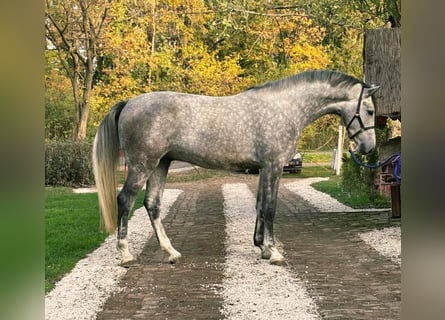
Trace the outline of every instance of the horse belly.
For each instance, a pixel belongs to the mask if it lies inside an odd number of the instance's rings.
[[[205,168],[214,169],[224,169],[229,170],[253,168],[257,168],[259,165],[254,149],[253,142],[249,142],[239,138],[239,142],[232,139],[224,139],[213,136],[208,132],[196,135],[189,136],[185,139],[179,139],[172,144],[168,157],[177,160],[185,161]]]

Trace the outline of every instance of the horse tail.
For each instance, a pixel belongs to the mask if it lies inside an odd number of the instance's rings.
[[[114,233],[116,229],[118,216],[117,211],[117,178],[116,174],[119,157],[119,140],[117,123],[119,116],[127,101],[122,101],[113,106],[103,120],[98,128],[93,145],[92,161],[93,165],[93,170],[96,186],[98,193],[98,199],[101,215],[100,229],[110,233]]]

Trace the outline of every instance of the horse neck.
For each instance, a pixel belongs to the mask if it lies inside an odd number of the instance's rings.
[[[261,100],[269,107],[280,112],[293,122],[297,132],[315,120],[327,114],[335,114],[340,115],[345,112],[345,102],[349,101],[354,95],[351,96],[350,88],[340,86],[334,87],[325,82],[301,82],[279,88],[265,88],[258,91],[247,91],[241,94],[246,94]]]
[[[299,86],[296,86],[292,91],[289,108],[293,114],[301,120],[299,122],[304,126],[325,115],[330,114],[334,114],[341,115],[345,106],[345,102],[349,101],[349,95],[347,89],[340,87],[333,87],[326,83],[321,83],[315,82],[313,83],[305,83]]]

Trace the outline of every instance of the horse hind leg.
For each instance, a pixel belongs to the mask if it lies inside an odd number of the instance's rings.
[[[122,266],[134,260],[133,256],[130,252],[128,246],[127,234],[128,230],[128,216],[134,205],[138,193],[142,188],[146,180],[146,176],[142,174],[139,174],[129,168],[128,175],[123,187],[117,197],[118,209],[118,223],[117,244],[117,248],[120,254]]]
[[[259,184],[257,192],[256,205],[256,210],[257,214],[255,226],[254,237],[254,242],[255,246],[262,248],[264,240],[264,219],[261,213],[262,195],[262,186],[261,179],[259,179]]]
[[[167,159],[161,159],[159,164],[147,182],[146,194],[144,201],[144,205],[146,209],[160,246],[162,250],[169,254],[169,263],[176,263],[181,258],[181,254],[173,247],[166,233],[160,218],[160,207],[169,166],[171,161]]]
[[[275,215],[278,190],[280,177],[278,173],[279,171],[279,167],[274,170],[262,170],[260,177],[259,195],[257,198],[257,222],[255,232],[255,244],[259,246],[261,250],[261,257],[264,259],[269,259],[270,263],[278,265],[285,263],[285,259],[276,247],[273,231],[273,223]],[[275,170],[277,173],[273,174]]]

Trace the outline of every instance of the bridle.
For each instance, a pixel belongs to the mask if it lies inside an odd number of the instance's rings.
[[[346,129],[348,133],[349,138],[352,139],[360,133],[371,129],[374,129],[374,126],[370,126],[366,127],[364,124],[360,115],[360,111],[362,99],[364,91],[364,86],[362,86],[357,106],[356,113],[351,119],[346,127]],[[351,125],[356,118],[358,120],[360,125],[360,129],[358,131],[351,135],[349,131],[349,129]]]

